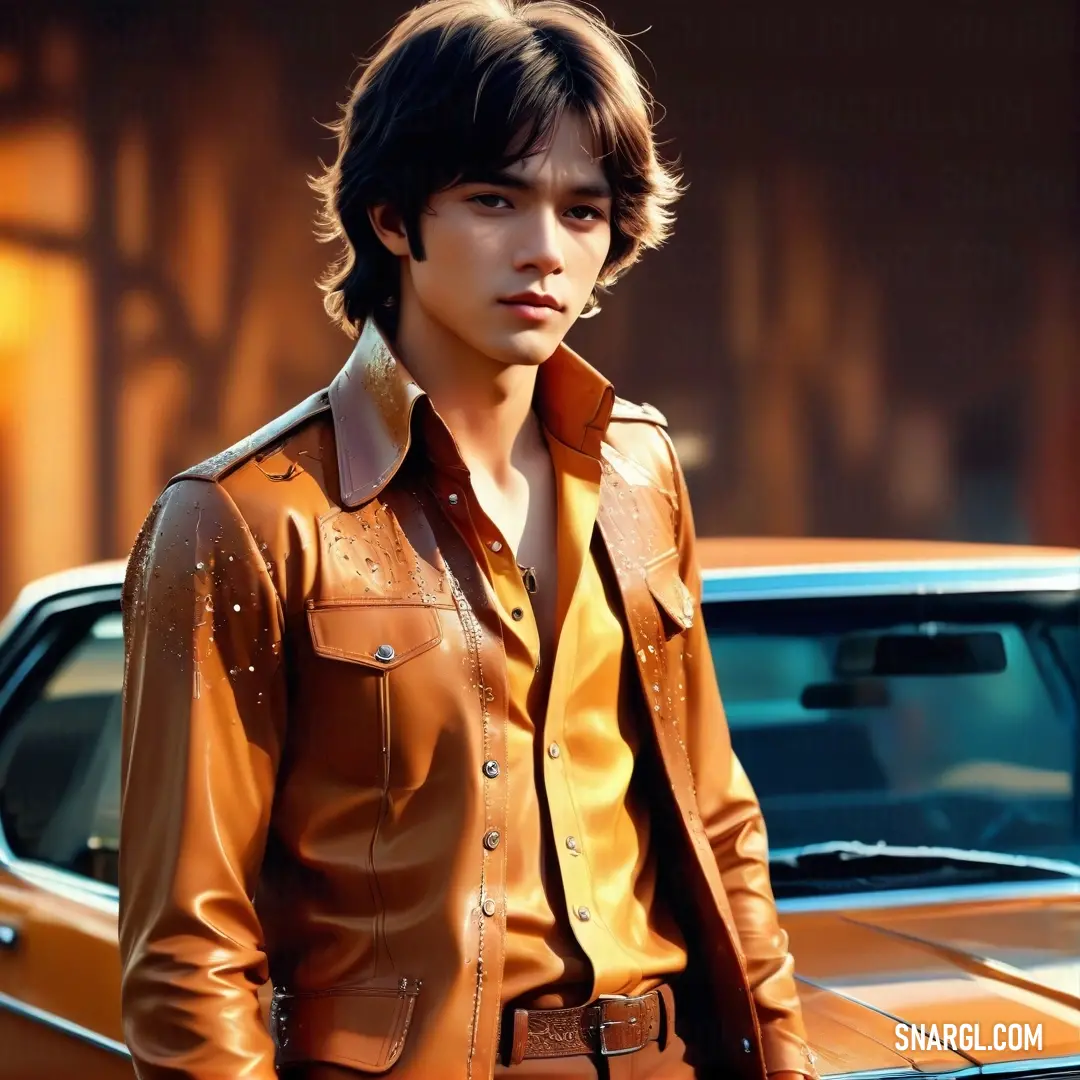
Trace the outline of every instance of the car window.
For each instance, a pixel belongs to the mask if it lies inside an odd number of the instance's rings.
[[[735,749],[759,795],[773,849],[842,840],[959,847],[1074,859],[1080,855],[1076,805],[1077,705],[1075,685],[1076,609],[1052,598],[1009,601],[974,597],[958,599],[789,601],[713,605],[707,615],[712,652]],[[905,658],[902,668],[879,663],[900,648]]]
[[[45,863],[115,885],[119,824],[119,777],[123,639],[120,613],[109,613],[98,618],[45,682],[37,696],[7,726],[0,744],[0,822],[7,845],[16,857]]]

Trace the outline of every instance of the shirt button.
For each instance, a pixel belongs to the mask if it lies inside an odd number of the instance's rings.
[[[514,620],[518,621],[522,619],[524,614],[523,609],[519,607],[515,607],[511,613]]]
[[[749,1038],[742,1038],[742,1048],[745,1053],[750,1053],[752,1049],[752,1045]]]
[[[565,842],[568,849],[573,852],[577,853],[578,849],[576,838],[572,836],[568,836]]]
[[[548,746],[548,754],[551,759],[559,758],[561,751],[559,746],[555,741]]]
[[[490,549],[495,553],[501,552],[503,546],[501,542],[497,540],[490,542]]]
[[[588,907],[582,906],[576,910],[576,915],[579,920],[583,922],[589,921],[591,917],[591,913]]]
[[[494,851],[497,847],[500,841],[500,833],[496,830],[491,830],[484,836],[484,846],[489,850]]]
[[[489,760],[484,763],[483,770],[486,776],[491,779],[496,778],[499,774],[500,770],[498,762],[493,760]]]
[[[496,905],[493,899],[488,899],[483,902],[482,908],[484,915],[489,917],[494,916],[496,909]]]

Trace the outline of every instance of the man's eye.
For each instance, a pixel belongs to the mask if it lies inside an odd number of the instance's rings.
[[[581,205],[572,208],[569,213],[578,217],[578,220],[603,220],[603,215],[597,208],[587,205]],[[589,215],[587,216],[578,216],[579,215]]]
[[[504,197],[500,195],[492,193],[484,193],[473,196],[470,200],[488,208],[498,208],[495,204],[500,201],[509,205]]]

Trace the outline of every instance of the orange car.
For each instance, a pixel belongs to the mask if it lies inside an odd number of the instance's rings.
[[[916,1074],[1080,1077],[1080,552],[973,546],[802,541],[702,541],[705,616],[736,749],[757,788],[770,832],[774,888],[796,960],[810,1038],[822,1075],[868,1079]],[[124,564],[115,562],[55,576],[26,588],[0,630],[0,1078],[131,1078],[120,1022],[116,871],[122,638],[118,599]]]

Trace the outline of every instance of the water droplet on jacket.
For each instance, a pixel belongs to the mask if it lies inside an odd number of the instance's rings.
[[[200,570],[204,569],[204,563],[200,561],[196,565],[196,570]]]
[[[249,665],[248,670],[249,672],[253,672],[255,671],[255,667],[253,665]]]
[[[234,604],[232,609],[236,612],[240,612],[242,607],[238,604]]]

